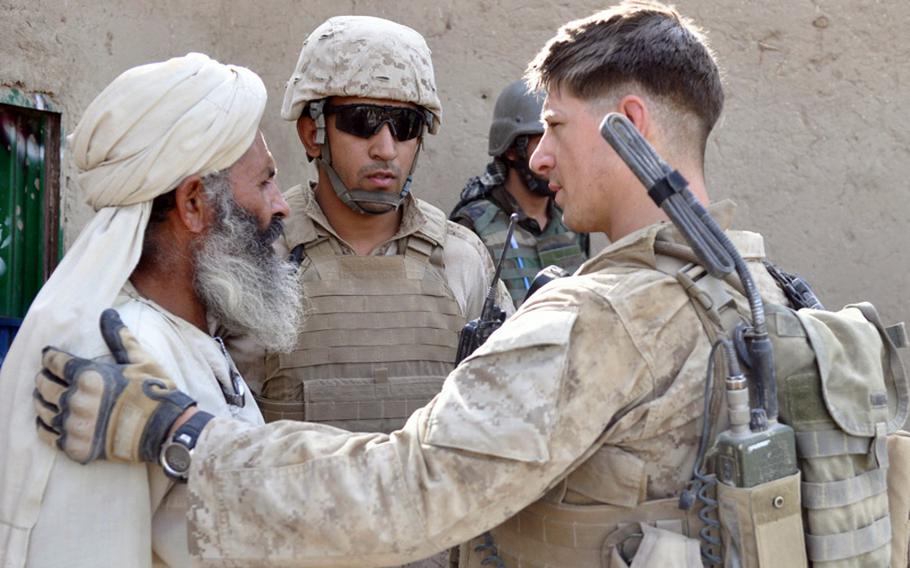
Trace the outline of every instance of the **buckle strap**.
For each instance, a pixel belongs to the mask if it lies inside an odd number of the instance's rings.
[[[824,509],[849,505],[883,493],[887,491],[887,469],[880,468],[868,471],[857,476],[839,481],[819,482],[801,482],[801,491],[802,507],[809,509]]]
[[[904,322],[899,322],[899,323],[886,327],[885,328],[885,332],[897,348],[906,348],[910,343]]]
[[[735,302],[733,296],[726,290],[722,281],[708,274],[705,268],[695,263],[688,263],[675,257],[657,253],[655,257],[657,270],[676,278],[688,294],[704,312],[711,321],[725,331],[732,331],[740,320],[739,315],[735,308]]]
[[[436,245],[432,242],[417,235],[411,235],[407,238],[405,255],[415,257],[427,263]]]
[[[808,431],[796,432],[796,441],[798,454],[801,459],[806,459],[855,454],[863,455],[869,453],[872,438],[849,435],[840,430],[821,430],[819,431]]]
[[[840,560],[857,556],[870,552],[888,544],[891,538],[891,528],[890,517],[886,515],[882,518],[863,528],[841,533],[829,535],[805,535],[808,555],[811,562],[824,562]]]
[[[897,346],[892,339],[892,335],[897,334],[900,341],[900,334],[895,328],[890,332],[884,327],[876,310],[871,304],[863,302],[856,304],[852,304],[848,306],[858,309],[867,320],[878,329],[884,341],[891,373],[890,381],[893,385],[897,406],[895,413],[889,421],[887,431],[892,432],[902,428],[910,415],[910,387],[903,364],[897,352]],[[889,383],[889,378],[886,373],[885,381]]]

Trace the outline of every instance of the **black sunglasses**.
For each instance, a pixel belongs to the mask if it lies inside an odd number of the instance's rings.
[[[418,110],[406,107],[384,106],[368,104],[351,104],[347,105],[326,106],[323,112],[327,115],[333,114],[336,116],[335,125],[341,131],[363,138],[369,138],[378,133],[384,124],[389,124],[393,136],[399,141],[405,141],[413,139],[421,135],[425,121],[423,114]]]

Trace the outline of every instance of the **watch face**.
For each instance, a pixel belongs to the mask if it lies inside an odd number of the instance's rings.
[[[163,459],[166,465],[176,473],[181,474],[188,472],[190,466],[191,460],[190,450],[181,444],[170,444],[164,451]]]

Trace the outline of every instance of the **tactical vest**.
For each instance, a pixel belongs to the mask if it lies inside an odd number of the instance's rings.
[[[578,269],[588,258],[580,246],[577,234],[570,231],[536,236],[520,225],[516,225],[514,233],[514,242],[506,243],[508,216],[493,201],[483,200],[472,204],[479,214],[473,219],[475,231],[487,247],[494,261],[498,260],[504,247],[507,249],[506,259],[502,268],[501,279],[505,284],[517,308],[524,299],[532,281],[539,271],[546,266],[555,265],[571,273]],[[562,223],[557,219],[551,219],[550,223]],[[481,209],[480,204],[487,205]]]
[[[304,243],[301,276],[307,315],[301,328],[296,349],[289,353],[269,353],[266,357],[266,376],[258,402],[267,422],[283,419],[319,422],[353,431],[392,431],[401,427],[412,412],[424,405],[440,391],[443,381],[453,367],[459,332],[466,320],[445,279],[443,253],[446,220],[440,211],[423,207],[428,224],[399,245],[399,254],[392,256],[344,256],[337,240],[327,235]]]
[[[907,449],[907,437],[893,436],[910,415],[910,389],[897,349],[908,346],[903,324],[885,327],[874,307],[869,303],[852,304],[837,312],[804,309],[796,310],[777,304],[765,303],[769,337],[774,349],[781,422],[794,429],[799,472],[752,487],[735,487],[722,482],[717,484],[718,515],[726,562],[754,568],[785,566],[888,567],[894,560],[890,541],[905,541],[899,549],[906,553],[906,521],[893,529],[889,509],[889,437],[896,454]],[[687,290],[711,338],[732,335],[734,322],[722,316],[731,300],[716,279],[706,274],[689,253],[681,256],[659,256],[658,269],[675,276]],[[752,464],[766,470],[769,464]],[[905,556],[896,565],[907,565]]]
[[[890,435],[904,424],[910,404],[907,380],[895,349],[908,344],[901,327],[884,328],[870,304],[859,304],[838,312],[795,311],[769,302],[767,309],[769,331],[775,350],[782,420],[795,428],[800,471],[751,488],[736,488],[720,483],[703,504],[681,511],[678,498],[635,502],[634,491],[645,484],[633,457],[619,448],[603,445],[607,433],[578,461],[580,465],[544,497],[487,534],[461,547],[462,567],[548,568],[586,566],[627,568],[634,561],[635,566],[701,567],[699,532],[708,528],[727,564],[753,568],[816,566],[906,566],[909,533],[910,489],[905,476],[910,469],[910,434]],[[712,343],[749,316],[748,305],[732,279],[726,284],[708,275],[685,246],[656,244],[658,269],[680,281]],[[727,426],[721,365],[715,367],[710,439]],[[623,506],[603,504],[573,505],[564,501],[575,486],[585,495],[604,495],[605,502],[622,503],[623,494],[629,502]],[[889,451],[900,473],[888,471]]]

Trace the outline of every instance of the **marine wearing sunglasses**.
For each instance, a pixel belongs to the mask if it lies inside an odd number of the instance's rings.
[[[335,115],[335,127],[339,130],[364,139],[368,139],[378,133],[384,124],[388,124],[393,136],[400,142],[411,140],[421,135],[426,120],[423,114],[416,109],[407,107],[389,106],[369,104],[348,104],[335,106],[329,105],[324,107],[323,112],[327,115]]]

